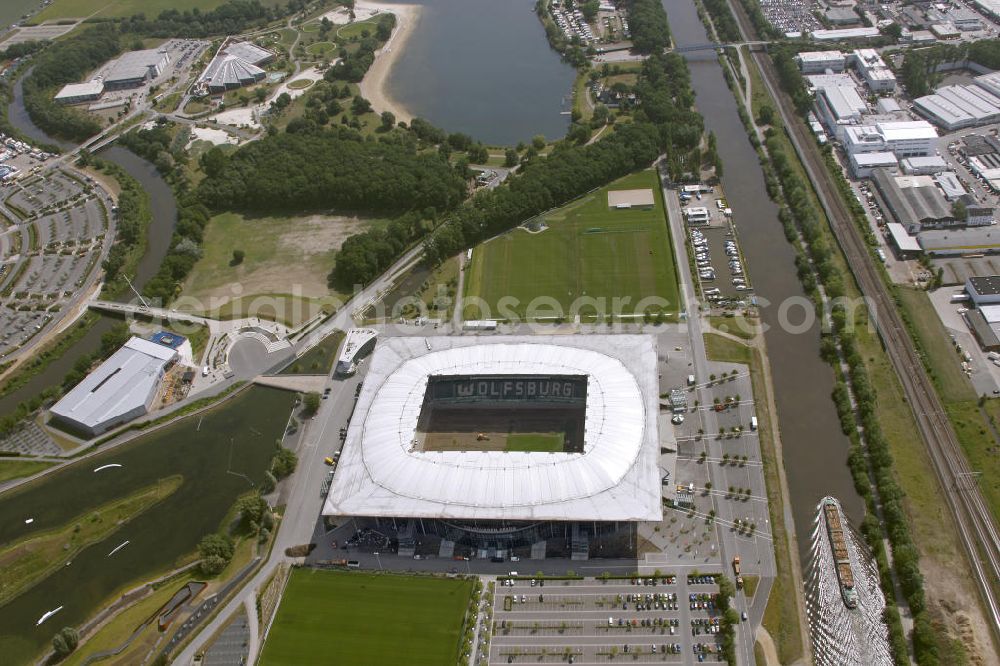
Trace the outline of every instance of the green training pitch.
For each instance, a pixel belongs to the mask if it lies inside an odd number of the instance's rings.
[[[464,299],[481,299],[489,311],[480,311],[467,300],[463,313],[466,319],[572,317],[578,314],[585,320],[594,316],[599,302],[604,313],[643,314],[647,312],[671,315],[677,312],[679,302],[676,272],[661,190],[655,171],[647,170],[632,174],[544,216],[542,220],[548,228],[536,234],[519,228],[477,246],[465,278]],[[654,203],[652,210],[608,208],[608,190],[653,189]],[[640,302],[648,296],[666,301],[639,307]],[[629,300],[617,307],[612,301],[617,298]],[[533,308],[528,308],[532,299],[540,299]]]
[[[336,663],[357,665],[398,664],[437,666],[457,663],[463,618],[472,593],[472,582],[467,580],[322,571],[309,569],[295,569],[292,573],[260,659],[263,666],[299,666],[305,664]]]
[[[562,452],[565,448],[565,435],[561,433],[512,433],[507,436],[505,451],[530,452]]]

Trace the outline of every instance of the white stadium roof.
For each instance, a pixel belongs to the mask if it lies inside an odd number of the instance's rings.
[[[347,434],[342,455],[323,511],[324,515],[385,516],[456,519],[650,521],[662,520],[660,445],[657,426],[658,406],[657,358],[653,336],[632,335],[580,336],[396,337],[379,341]],[[477,374],[586,375],[587,383],[583,453],[488,451],[416,451],[413,444],[429,376]]]

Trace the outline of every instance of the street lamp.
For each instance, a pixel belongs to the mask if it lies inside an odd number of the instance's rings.
[[[380,558],[380,554],[381,553],[377,552],[372,553],[376,556],[378,563],[380,571],[384,571]]]

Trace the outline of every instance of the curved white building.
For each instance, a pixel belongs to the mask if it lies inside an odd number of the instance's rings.
[[[662,504],[657,361],[654,337],[638,335],[579,336],[397,337],[379,341],[347,433],[343,451],[324,509],[324,515],[386,518],[439,519],[453,528],[472,525],[495,533],[542,521],[580,521],[610,523],[662,520]],[[567,425],[556,437],[557,447],[543,450],[516,450],[506,443],[518,427],[491,437],[484,433],[426,434],[436,408],[444,411],[440,421],[497,431],[497,424],[526,420],[531,428],[546,430],[546,419]]]

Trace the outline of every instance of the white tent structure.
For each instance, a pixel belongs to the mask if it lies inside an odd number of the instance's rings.
[[[377,347],[348,431],[340,462],[323,510],[324,515],[526,521],[658,521],[662,519],[657,363],[654,337],[639,335],[596,335],[592,336],[516,336],[402,337],[382,339]],[[417,425],[429,376],[512,375],[550,375],[587,377],[583,452],[424,451],[415,445]]]

